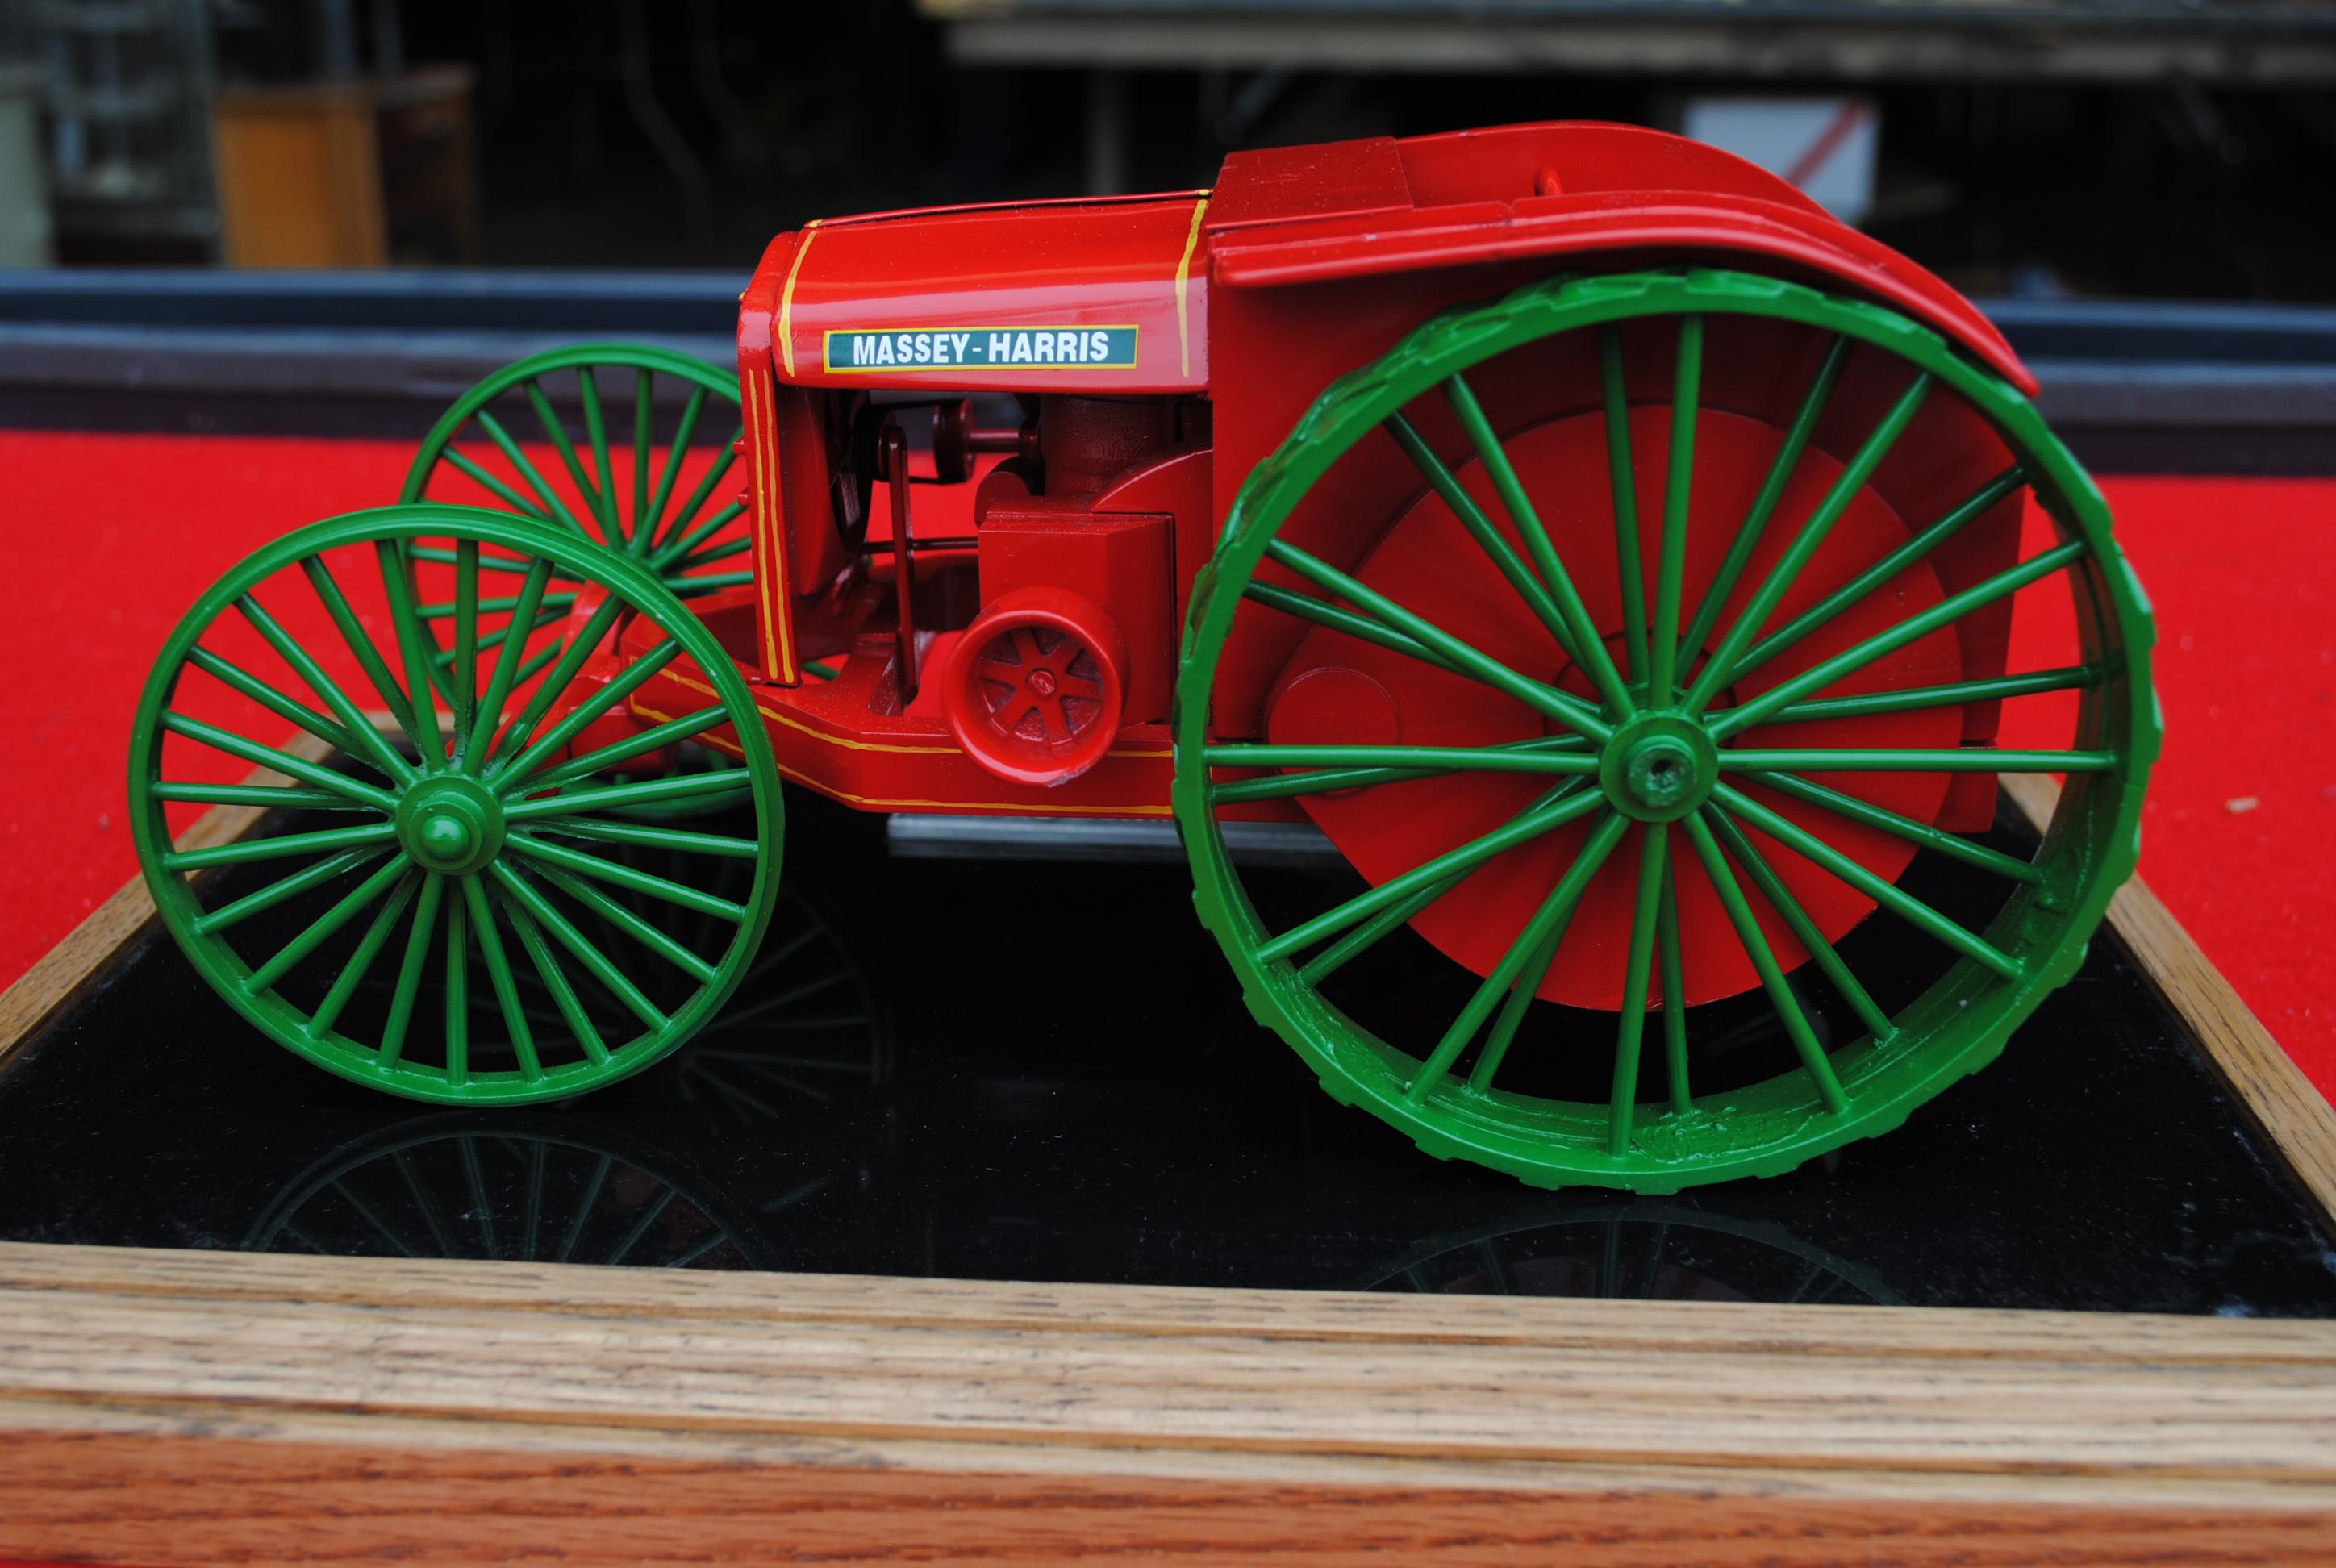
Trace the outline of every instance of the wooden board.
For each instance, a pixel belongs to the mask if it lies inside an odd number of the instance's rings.
[[[706,1275],[514,1263],[418,1262],[0,1244],[0,1556],[168,1563],[387,1555],[431,1563],[530,1553],[585,1563],[785,1559],[1028,1562],[1118,1556],[1519,1563],[2328,1561],[2336,1556],[2336,1323],[2066,1313],[1035,1285],[782,1274]],[[2110,920],[2298,1183],[2336,1214],[2336,1116],[2139,883],[2120,893]],[[147,912],[133,884],[0,1001],[0,1054],[73,992]]]

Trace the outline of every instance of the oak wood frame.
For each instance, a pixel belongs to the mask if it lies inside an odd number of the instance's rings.
[[[385,1553],[432,1563],[534,1553],[585,1563],[783,1559],[1053,1561],[1074,1555],[1480,1561],[1825,1563],[1879,1552],[1898,1562],[2327,1561],[2336,1553],[2336,1323],[2118,1314],[1442,1297],[1001,1283],[779,1274],[706,1276],[565,1265],[397,1261],[0,1244],[0,1555],[153,1564]],[[2119,893],[2108,919],[2264,1140],[2336,1222],[2336,1115],[2139,881]],[[152,917],[133,881],[0,998],[0,1064]],[[190,831],[200,843],[246,832],[253,813],[221,807]],[[2030,816],[2049,814],[2049,782],[2004,781]]]

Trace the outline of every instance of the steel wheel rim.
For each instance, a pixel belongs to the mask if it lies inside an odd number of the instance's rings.
[[[288,534],[238,564],[191,609],[166,642],[137,710],[130,768],[130,814],[141,869],[163,923],[215,991],[270,1038],[342,1077],[408,1097],[451,1105],[526,1104],[565,1098],[641,1071],[676,1049],[722,1006],[748,968],[776,899],[782,823],[776,768],[745,683],[705,627],[640,565],[552,527],[482,510],[425,504],[354,512]],[[568,673],[627,615],[647,620],[663,634],[648,672],[678,657],[693,661],[715,690],[711,705],[659,727],[669,737],[732,729],[743,765],[673,785],[632,786],[636,794],[710,787],[750,792],[754,836],[683,835],[708,861],[752,859],[753,882],[742,898],[712,900],[676,882],[734,932],[714,954],[691,953],[696,989],[676,1008],[632,1008],[620,968],[599,952],[606,977],[574,946],[578,913],[607,901],[589,845],[667,831],[624,823],[588,760],[562,755],[579,730],[549,714]],[[268,742],[240,735],[226,747],[171,706],[185,671],[217,667],[202,638],[266,582],[283,583],[332,550],[371,545],[395,634],[371,670],[309,696],[365,753],[352,792]],[[467,731],[423,664],[437,639],[412,612],[405,548],[424,536],[538,561],[535,592],[557,571],[607,590],[601,634],[558,658],[540,685],[490,704],[498,687],[509,693],[525,647],[476,656]],[[176,851],[163,810],[172,801],[294,805],[269,786],[176,784],[161,773],[165,734],[294,775],[296,803],[338,792],[355,841],[332,854],[314,843],[287,853],[286,846],[315,835],[265,832],[190,857]],[[199,891],[198,873],[222,865],[292,862],[300,852],[324,856],[258,890],[274,892],[342,858],[366,857],[305,887],[338,891],[337,923],[263,982],[299,941],[257,963],[229,936],[270,905],[219,921],[225,904]],[[447,1023],[446,1059],[433,1066],[405,1054],[429,976],[441,979],[448,1020],[457,1011],[473,950],[486,956],[506,1023],[519,1008],[510,975],[530,971],[559,998],[565,1035],[530,1021],[510,1026],[513,1069],[471,1070],[469,1027]],[[353,978],[312,1005],[287,998],[276,988],[350,927],[364,931]],[[404,1021],[375,1040],[353,1038],[339,1027],[359,987],[380,974],[395,975]],[[379,697],[415,755],[402,776],[349,720],[355,691]],[[424,690],[441,738],[436,759],[419,745],[414,690]],[[605,1022],[617,1003],[631,1008],[638,1034],[610,1038]],[[464,982],[446,982],[450,943],[463,943]],[[490,952],[476,922],[482,908],[491,915],[498,950]],[[631,887],[657,899],[679,895],[637,881]],[[547,955],[569,993],[544,973]],[[426,906],[432,927],[414,940]],[[278,694],[307,706],[297,687]]]
[[[452,405],[423,439],[400,494],[404,503],[428,502],[433,482],[454,472],[492,491],[501,510],[566,529],[641,560],[682,597],[743,585],[752,573],[733,562],[752,546],[745,499],[720,495],[744,432],[735,414],[741,400],[735,376],[688,355],[648,346],[595,344],[558,349],[515,362],[475,385]],[[666,457],[655,457],[654,388],[659,375],[690,387]],[[572,374],[584,419],[584,442],[579,445],[551,406],[543,378]],[[686,490],[678,483],[687,453],[718,435],[709,465]],[[553,460],[538,463],[522,450],[530,440],[552,448]],[[626,449],[626,477],[618,476],[618,454]]]
[[[2012,1028],[2081,962],[2086,941],[2136,858],[2141,798],[2157,743],[2146,601],[2117,550],[2100,493],[2019,393],[1916,325],[1881,307],[1769,279],[1710,270],[1554,280],[1429,321],[1383,358],[1336,382],[1251,474],[1231,506],[1218,550],[1195,586],[1176,691],[1174,809],[1195,874],[1197,907],[1241,979],[1253,1013],[1297,1049],[1332,1095],[1397,1126],[1431,1154],[1473,1160],[1541,1185],[1596,1184],[1658,1192],[1733,1176],[1778,1174],[1842,1143],[1887,1131],[1947,1084],[1994,1058]],[[1640,1104],[1636,1065],[1669,1046],[1657,1006],[1640,1015],[1637,1042],[1613,1038],[1617,1091],[1611,1102],[1533,1100],[1452,1073],[1455,1062],[1387,1042],[1326,998],[1261,921],[1225,847],[1215,808],[1231,748],[1211,746],[1210,722],[1221,653],[1262,561],[1298,565],[1277,534],[1300,500],[1336,462],[1416,397],[1517,346],[1653,315],[1700,319],[1726,315],[1784,318],[1892,353],[1976,409],[2011,452],[2049,515],[2068,557],[2044,575],[2066,574],[2077,599],[2087,662],[2107,669],[2083,694],[2079,740],[2112,758],[2099,772],[2075,773],[2034,860],[2038,880],[2020,885],[1976,940],[2017,959],[2018,974],[2005,979],[1966,955],[1894,1018],[1892,1041],[1877,1048],[1871,1036],[1821,1052],[1848,1104],[1831,1108],[1814,1066],[1672,1108]],[[1635,961],[1660,969],[1663,918],[1642,890],[1628,948]],[[1700,803],[1674,827],[1634,835],[1705,862]],[[1655,618],[1675,632],[1693,609],[1657,581]],[[1744,897],[1759,899],[1749,866],[1718,842]],[[1625,820],[1603,800],[1603,778],[1589,785],[1583,813]],[[1352,615],[1358,604],[1317,577],[1307,590]],[[1329,767],[1319,757],[1281,765]]]

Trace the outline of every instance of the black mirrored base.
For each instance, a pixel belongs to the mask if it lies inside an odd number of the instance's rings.
[[[1533,1191],[1475,1168],[1431,1161],[1377,1121],[1333,1104],[1280,1042],[1251,1022],[1175,864],[891,858],[881,823],[790,791],[785,896],[756,972],[719,1024],[671,1059],[590,1099],[524,1112],[448,1111],[386,1098],[327,1076],[263,1039],[211,997],[165,936],[144,939],[0,1074],[0,1237],[58,1242],[1076,1281],[2336,1316],[2336,1240],[2253,1134],[2113,937],[2098,939],[2085,971],[2035,1015],[1997,1065],[1946,1092],[1889,1137],[1853,1145],[1786,1176],[1654,1197]]]

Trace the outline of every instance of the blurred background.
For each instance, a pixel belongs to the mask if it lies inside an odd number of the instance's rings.
[[[754,0],[0,0],[0,267],[131,263],[203,267],[715,268],[743,278],[772,234],[813,216],[933,202],[1207,185],[1229,149],[1545,118],[1614,119],[1689,131],[1784,172],[1843,216],[1977,294],[2317,302],[2336,294],[2323,244],[2336,195],[2336,5],[2310,0],[868,0],[819,5]]]

